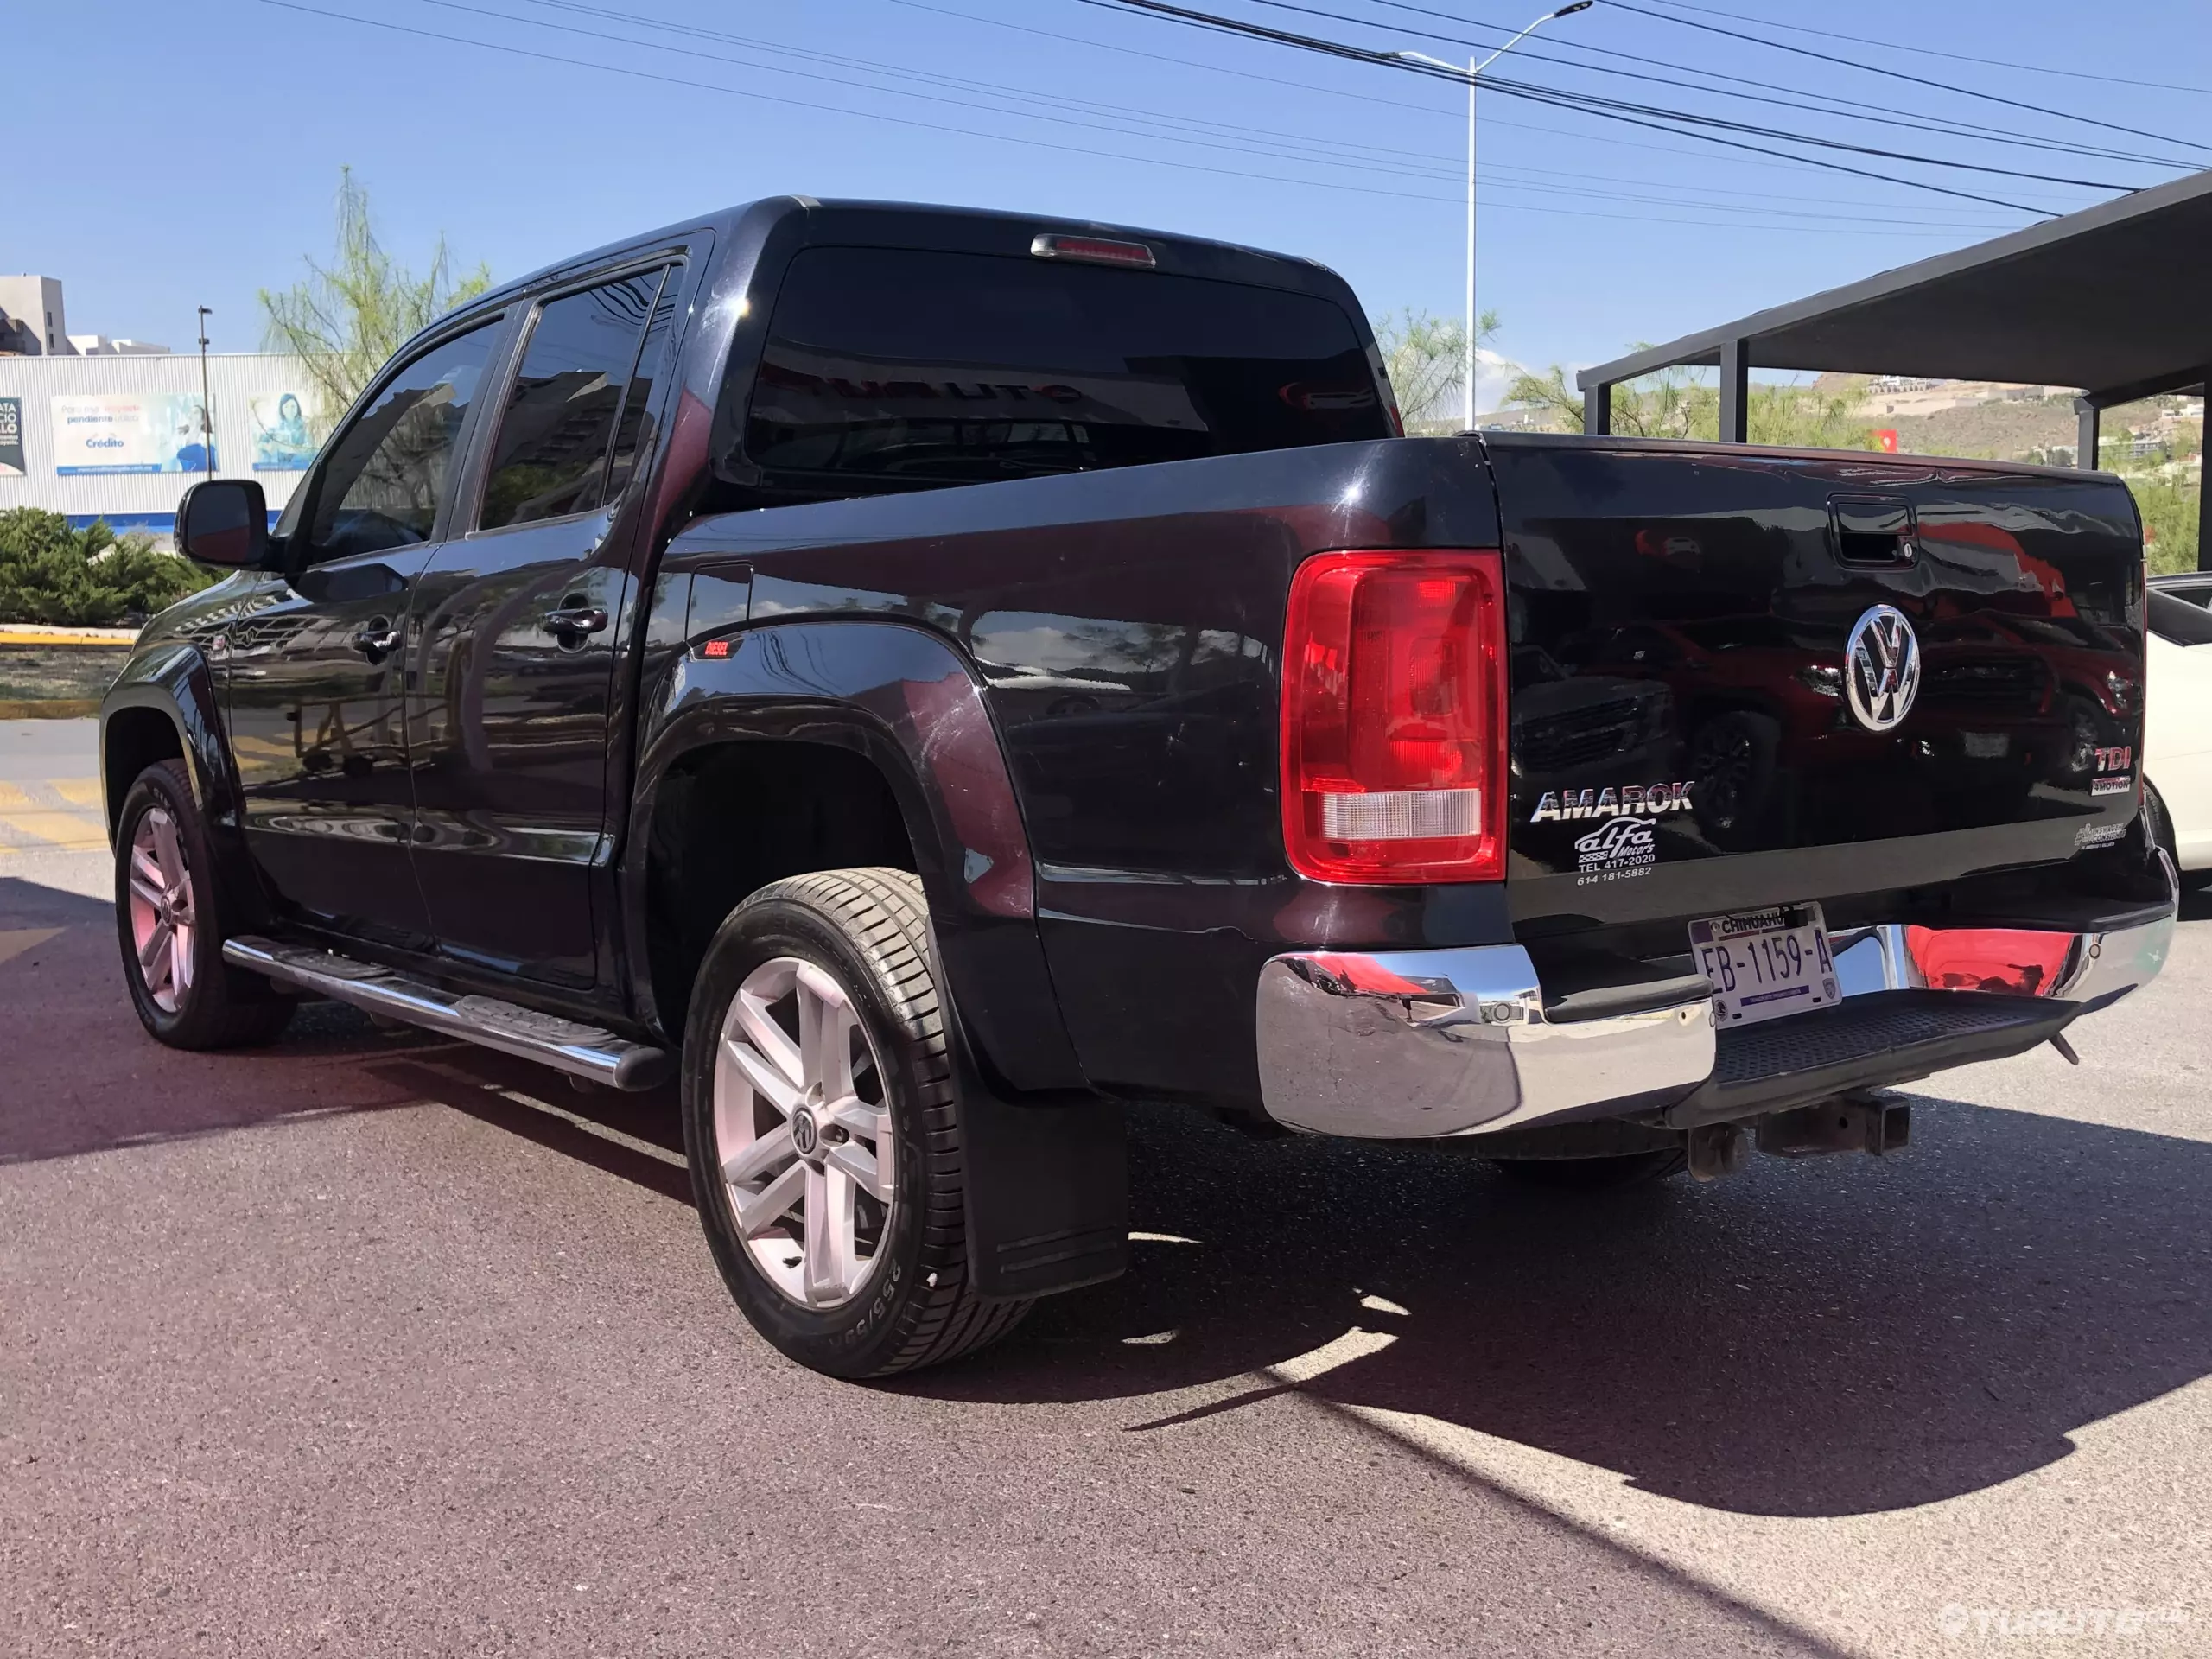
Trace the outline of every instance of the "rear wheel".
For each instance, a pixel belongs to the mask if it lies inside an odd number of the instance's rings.
[[[730,914],[709,947],[688,1020],[683,1077],[684,1123],[695,1192],[709,1245],[734,1298],[757,1330],[790,1358],[830,1376],[870,1378],[944,1362],[1010,1332],[1030,1304],[981,1301],[968,1287],[961,1139],[944,1016],[931,964],[926,904],[917,877],[898,870],[869,868],[803,875],[765,887]]]
[[[147,766],[126,793],[116,833],[116,912],[124,975],[135,1009],[149,1033],[169,1046],[194,1051],[271,1041],[288,1024],[297,1004],[278,995],[259,976],[226,966],[221,957],[223,896],[218,890],[213,853],[183,760],[168,759]]]
[[[1555,1190],[1590,1192],[1612,1191],[1648,1184],[1679,1173],[1687,1167],[1686,1152],[1679,1148],[1661,1148],[1645,1152],[1584,1158],[1539,1159],[1503,1159],[1491,1160],[1501,1173],[1523,1185]]]

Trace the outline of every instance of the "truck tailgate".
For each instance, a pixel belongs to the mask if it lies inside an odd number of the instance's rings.
[[[1498,490],[1510,600],[1511,766],[1509,891],[1516,923],[1565,925],[1652,921],[1944,882],[1974,872],[2050,861],[2120,837],[2136,808],[2145,677],[2142,546],[2132,500],[2115,480],[2048,469],[1634,441],[1486,436]]]

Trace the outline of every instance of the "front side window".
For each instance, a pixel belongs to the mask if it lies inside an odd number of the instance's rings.
[[[433,346],[401,369],[333,447],[316,487],[316,505],[308,538],[310,562],[416,544],[430,538],[454,458],[462,425],[491,358],[499,329],[496,321]]]
[[[551,301],[538,314],[495,440],[478,527],[492,529],[595,510],[607,498],[607,467],[642,341],[652,316],[666,271],[656,269]]]
[[[1391,435],[1383,404],[1354,325],[1341,307],[1315,296],[1193,277],[984,255],[822,246],[797,254],[782,284],[747,422],[745,458],[770,474],[835,487],[869,477],[881,485],[971,482]]]

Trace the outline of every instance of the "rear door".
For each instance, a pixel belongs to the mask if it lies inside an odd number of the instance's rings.
[[[468,533],[442,547],[417,586],[414,609],[421,645],[409,721],[416,811],[416,863],[440,950],[501,971],[583,988],[594,981],[594,876],[609,849],[608,781],[613,671],[627,584],[627,531],[620,511],[637,459],[650,450],[649,410],[671,346],[678,270],[665,256],[638,268],[603,273],[539,300],[525,326],[517,365],[482,454]]]
[[[2056,860],[2117,833],[2133,812],[2143,699],[2141,550],[2126,492],[2095,476],[1682,446],[1491,440],[1505,531],[1515,647],[1512,906],[1522,919],[1625,921],[1706,914],[1946,880],[1974,870]]]

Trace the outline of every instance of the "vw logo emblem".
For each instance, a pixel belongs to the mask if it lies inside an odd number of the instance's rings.
[[[1869,607],[1857,620],[1847,637],[1845,680],[1847,700],[1854,718],[1866,729],[1878,733],[1893,728],[1905,718],[1914,702],[1922,674],[1918,642],[1907,616],[1889,605]]]
[[[794,1150],[803,1157],[812,1157],[819,1146],[818,1125],[811,1111],[802,1107],[794,1113],[791,1122],[791,1139]]]

